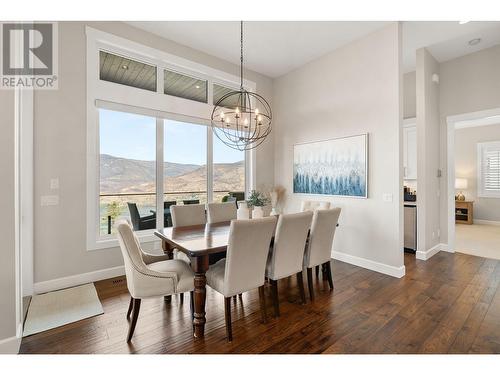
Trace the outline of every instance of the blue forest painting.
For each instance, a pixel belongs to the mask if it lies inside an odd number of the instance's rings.
[[[347,137],[294,145],[293,193],[316,194],[333,195],[357,197],[367,197],[367,152],[368,134]]]

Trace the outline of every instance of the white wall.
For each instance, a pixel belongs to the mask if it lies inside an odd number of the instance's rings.
[[[0,119],[1,123],[0,150],[0,196],[2,197],[0,221],[0,237],[1,241],[0,250],[0,318],[0,353],[6,350],[14,340],[2,341],[16,336],[16,324],[15,249],[15,208],[14,195],[15,183],[14,172],[15,160],[14,137],[15,132],[14,113],[14,90],[0,90]]]
[[[448,194],[447,187],[447,130],[446,117],[455,115],[500,107],[500,45],[455,59],[440,64],[440,121],[441,125],[440,134],[440,161],[443,174],[441,181],[441,197],[440,202],[441,220],[441,243],[448,243],[447,228],[447,198]]]
[[[417,257],[427,257],[423,254],[437,245],[440,241],[438,235],[440,223],[439,197],[440,191],[440,180],[437,175],[439,167],[439,138],[440,134],[439,117],[439,85],[432,81],[432,74],[439,74],[439,64],[426,49],[422,48],[417,51],[416,80],[417,146],[417,168],[418,184],[417,199],[418,203],[417,214]]]
[[[403,116],[406,120],[406,118],[412,118],[416,117],[416,72],[414,71],[403,75],[403,88],[404,92],[403,101]]]
[[[273,96],[275,119],[275,182],[287,188],[285,212],[299,211],[301,199],[328,200],[343,208],[334,246],[334,257],[400,276],[404,271],[401,234],[402,218],[401,136],[400,125],[402,118],[402,93],[400,67],[400,25],[395,23],[331,53],[275,80]],[[296,195],[292,193],[293,155],[293,144],[297,143],[359,134],[369,132],[369,199],[357,199],[341,197]],[[387,193],[393,196],[393,202],[384,202],[382,196]]]
[[[59,27],[59,89],[52,91],[38,91],[35,95],[35,151],[35,178],[34,182],[35,194],[35,265],[35,284],[50,280],[123,265],[121,255],[118,248],[94,251],[86,250],[86,93],[86,44],[85,25],[126,38],[130,40],[186,58],[235,75],[239,75],[239,67],[214,57],[175,43],[120,22],[60,22]],[[257,186],[273,184],[274,177],[273,162],[273,132],[269,138],[257,151]],[[58,206],[40,207],[40,196],[50,194],[49,183],[52,177],[58,177],[60,182],[60,202]],[[246,78],[257,83],[257,91],[265,97],[270,98],[272,94],[272,81],[268,78],[252,72],[246,72]]]
[[[500,198],[486,198],[477,196],[477,167],[478,165],[477,144],[483,142],[500,141],[500,124],[495,125],[483,126],[461,129],[457,129],[455,133],[455,171],[456,177],[468,178],[468,187],[464,192],[466,199],[474,201],[474,219],[492,221],[500,221]]]

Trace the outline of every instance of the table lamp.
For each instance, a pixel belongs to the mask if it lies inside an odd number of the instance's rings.
[[[465,197],[462,191],[462,190],[467,189],[468,183],[467,179],[463,178],[456,178],[455,183],[455,189],[456,189],[460,190],[459,194],[456,196],[456,200],[460,201],[464,201],[465,199]]]

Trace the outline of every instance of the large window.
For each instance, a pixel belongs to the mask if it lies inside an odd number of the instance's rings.
[[[215,100],[239,85],[239,77],[101,31],[86,27],[87,43],[87,213],[87,246],[89,250],[114,247],[118,246],[113,227],[118,218],[128,218],[137,231],[140,241],[155,241],[154,229],[170,225],[169,206],[197,202],[223,201],[229,193],[240,193],[252,188],[255,174],[250,167],[253,154],[235,151],[224,145],[210,131],[210,118]],[[250,91],[256,91],[255,83],[244,80],[243,85]],[[225,103],[231,107],[235,103]]]
[[[213,137],[213,202],[221,202],[228,193],[240,193],[239,195],[235,194],[233,195],[241,197],[241,193],[245,193],[245,152],[230,148],[223,143],[215,134]]]
[[[500,142],[492,142],[478,143],[478,196],[483,197],[500,198]]]
[[[100,162],[100,179],[99,183],[100,195],[99,200],[100,222],[99,226],[101,235],[113,233],[113,223],[120,218],[128,218],[137,230],[144,230],[156,228],[156,222],[154,212],[156,205],[156,118],[107,110],[99,110],[99,116]]]
[[[188,202],[207,203],[207,126],[183,122],[164,120],[164,190],[166,197],[166,201],[171,202],[175,201],[181,203]]]

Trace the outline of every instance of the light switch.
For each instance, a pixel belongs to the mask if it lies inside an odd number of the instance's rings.
[[[46,196],[41,196],[41,206],[54,206],[59,204],[59,196],[57,195],[48,195]]]
[[[50,189],[53,190],[59,189],[59,179],[57,178],[52,178],[50,181]]]
[[[383,194],[383,201],[386,202],[392,202],[393,200],[393,194],[388,193],[384,193],[386,194]]]

